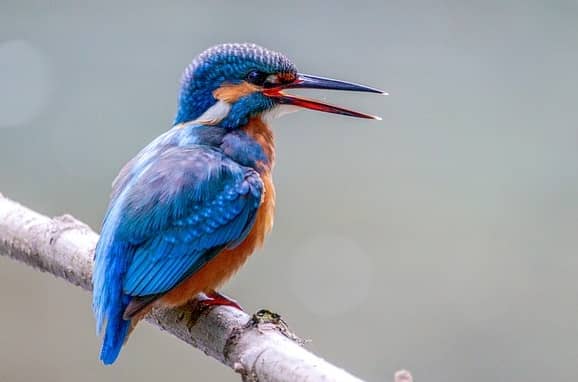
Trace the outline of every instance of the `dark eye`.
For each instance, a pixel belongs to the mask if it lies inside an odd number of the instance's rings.
[[[260,71],[254,70],[247,74],[246,79],[249,83],[260,86],[263,86],[268,76],[268,74]]]

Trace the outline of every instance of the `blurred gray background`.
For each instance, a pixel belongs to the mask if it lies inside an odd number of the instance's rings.
[[[323,92],[325,99],[384,117],[380,123],[311,112],[299,112],[276,121],[278,210],[275,229],[264,247],[224,290],[251,312],[263,306],[282,314],[299,335],[313,340],[309,348],[368,381],[389,381],[399,367],[412,370],[417,381],[576,381],[578,377],[578,258],[577,253],[578,205],[578,3],[574,1],[425,1],[327,2],[291,1],[274,5],[270,2],[28,1],[0,0],[0,192],[48,215],[70,213],[98,230],[108,201],[110,185],[120,167],[148,142],[171,126],[180,72],[197,53],[218,42],[251,41],[288,54],[303,72],[366,83],[390,91],[390,97]],[[98,363],[99,340],[95,335],[88,294],[52,277],[0,256],[0,381],[47,381],[157,380],[236,381],[238,377],[212,359],[145,324],[139,326],[116,365],[107,369]]]

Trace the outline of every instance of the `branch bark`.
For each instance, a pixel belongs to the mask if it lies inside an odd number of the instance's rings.
[[[206,353],[241,374],[244,381],[334,381],[357,382],[361,380],[309,352],[297,343],[287,331],[285,326],[279,324],[275,315],[257,314],[252,317],[231,307],[222,306],[203,311],[192,303],[178,309],[160,310],[153,311],[147,318],[148,322]],[[50,273],[86,290],[91,290],[92,257],[98,237],[88,226],[69,215],[52,218],[40,214],[0,195],[0,255],[5,255],[25,263],[41,271]]]

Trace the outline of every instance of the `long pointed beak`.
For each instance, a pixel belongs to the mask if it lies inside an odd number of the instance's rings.
[[[303,74],[298,74],[296,80],[290,83],[275,87],[264,89],[263,94],[274,99],[279,103],[293,105],[309,109],[325,112],[349,116],[361,118],[381,120],[380,117],[367,114],[324,103],[319,101],[303,97],[285,94],[282,90],[293,88],[325,89],[330,90],[339,90],[387,94],[381,90],[358,84],[321,77]]]

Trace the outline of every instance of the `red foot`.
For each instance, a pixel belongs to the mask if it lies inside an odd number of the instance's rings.
[[[200,293],[196,298],[200,305],[207,306],[207,307],[224,305],[225,306],[230,306],[239,310],[244,311],[238,302],[224,295],[223,295],[216,291],[213,291],[208,294]]]

